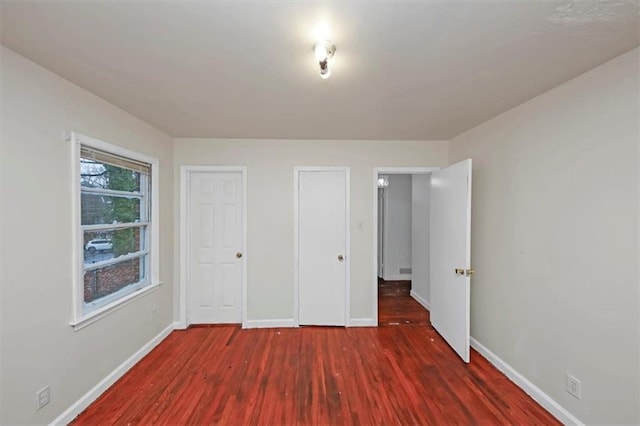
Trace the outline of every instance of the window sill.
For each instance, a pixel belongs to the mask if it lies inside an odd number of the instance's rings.
[[[70,325],[76,332],[105,317],[147,294],[151,293],[161,286],[162,282],[157,282],[134,292],[122,298],[96,310],[70,323]]]

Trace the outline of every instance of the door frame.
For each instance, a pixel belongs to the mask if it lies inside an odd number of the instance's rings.
[[[386,208],[387,198],[383,188],[378,188],[377,207],[377,214],[376,219],[382,217],[382,221],[377,221],[375,225],[377,229],[377,252],[377,277],[384,277],[384,245],[386,229]]]
[[[351,326],[350,309],[350,225],[350,167],[325,167],[303,166],[295,166],[293,175],[294,185],[293,203],[294,211],[294,257],[293,261],[294,295],[294,326],[299,327],[299,180],[300,172],[317,171],[317,172],[328,171],[341,171],[345,172],[346,185],[345,200],[346,217],[345,230],[346,235],[345,242],[345,326]]]
[[[241,250],[243,254],[241,294],[241,307],[242,327],[246,328],[247,318],[247,264],[248,260],[247,245],[247,166],[217,166],[185,165],[180,167],[180,205],[179,248],[180,252],[179,263],[180,270],[179,285],[179,313],[176,329],[186,329],[190,324],[188,312],[188,301],[189,293],[187,284],[189,279],[189,222],[190,178],[192,173],[241,173],[242,205],[241,214],[242,228]]]
[[[406,174],[410,175],[419,174],[428,174],[435,170],[439,170],[442,167],[414,167],[373,167],[372,192],[373,196],[372,233],[373,240],[372,261],[373,266],[372,271],[372,313],[374,326],[378,327],[378,234],[378,178],[380,174]]]

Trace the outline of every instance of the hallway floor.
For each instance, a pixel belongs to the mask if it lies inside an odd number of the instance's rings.
[[[396,326],[401,325],[424,326],[429,326],[429,313],[426,309],[410,296],[411,285],[411,281],[385,281],[379,278],[378,285],[378,299],[379,311],[378,316],[379,326]]]

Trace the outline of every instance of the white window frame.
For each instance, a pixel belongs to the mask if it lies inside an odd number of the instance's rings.
[[[72,194],[72,250],[73,290],[72,294],[73,306],[73,317],[70,325],[77,331],[121,308],[136,299],[158,288],[161,283],[159,279],[159,165],[158,159],[142,154],[87,136],[70,131],[72,165],[71,170]],[[150,263],[146,280],[142,281],[139,288],[123,296],[117,291],[102,299],[113,298],[107,304],[84,314],[84,232],[81,222],[81,190],[80,175],[81,145],[107,152],[115,155],[150,164],[151,168],[150,212],[151,216],[147,234],[148,244],[146,250],[150,252],[147,258]],[[137,258],[137,255],[129,255],[117,259],[120,261],[127,257]],[[95,265],[105,266],[111,261],[105,261]],[[92,227],[101,228],[101,224]],[[113,224],[106,227],[113,228]]]

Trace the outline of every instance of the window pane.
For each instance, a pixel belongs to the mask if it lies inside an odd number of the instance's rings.
[[[125,292],[127,287],[142,281],[141,274],[141,259],[137,258],[94,270],[84,272],[84,303],[92,302],[120,291]]]
[[[85,265],[107,260],[117,257],[141,251],[146,249],[145,237],[146,231],[146,226],[108,231],[99,231],[85,232],[83,241],[84,253],[84,261]]]
[[[100,195],[81,193],[81,225],[90,225],[120,223],[132,223],[141,221],[143,216],[141,214],[141,199],[137,198],[128,198],[113,196]]]
[[[131,192],[140,192],[141,188],[141,183],[143,174],[129,169],[108,164],[89,159],[82,158],[80,164],[81,182],[81,187],[107,189]]]

